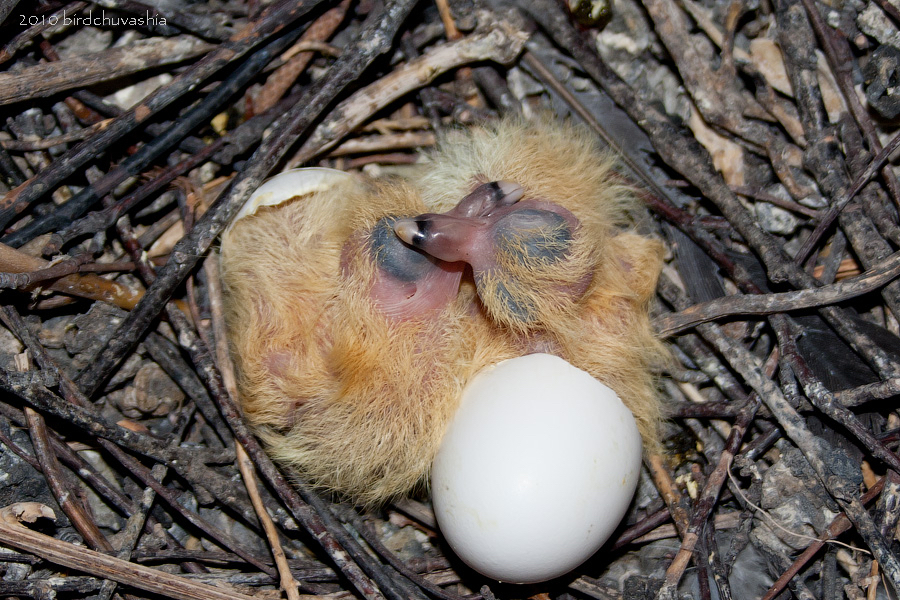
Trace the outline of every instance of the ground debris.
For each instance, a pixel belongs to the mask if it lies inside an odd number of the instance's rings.
[[[611,599],[896,597],[900,589],[900,410],[900,266],[900,188],[896,165],[900,133],[900,12],[891,0],[869,2],[668,0],[595,0],[589,5],[612,15],[605,27],[581,24],[556,0],[396,2],[289,0],[46,1],[0,4],[0,109],[0,295],[0,508],[30,501],[51,508],[57,519],[0,524],[0,596],[31,598],[205,598],[282,597]],[[634,217],[642,232],[664,240],[668,253],[652,315],[673,356],[658,385],[668,414],[663,454],[648,454],[636,497],[621,527],[603,549],[568,576],[520,587],[487,580],[455,558],[436,527],[427,492],[376,509],[353,508],[280,470],[262,452],[233,401],[227,347],[222,332],[216,242],[245,194],[286,165],[319,166],[379,176],[407,173],[444,132],[508,112],[581,121],[620,155],[620,178],[637,189],[649,209]],[[238,471],[245,450],[256,471]]]

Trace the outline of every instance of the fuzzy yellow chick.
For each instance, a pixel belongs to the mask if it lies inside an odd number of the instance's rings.
[[[651,369],[665,358],[663,348],[650,329],[648,307],[661,266],[662,243],[633,232],[625,213],[635,200],[612,173],[613,159],[598,148],[592,135],[575,126],[508,118],[491,125],[448,134],[414,180],[371,181],[332,171],[327,184],[300,191],[276,206],[265,206],[237,221],[222,238],[222,267],[226,290],[226,317],[244,412],[274,458],[314,484],[369,506],[408,493],[423,482],[466,383],[482,368],[508,358],[539,352],[557,354],[613,388],[635,415],[646,446],[657,445],[660,412]]]

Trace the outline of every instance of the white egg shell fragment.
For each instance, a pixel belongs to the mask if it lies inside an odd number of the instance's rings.
[[[274,176],[266,181],[254,191],[235,216],[228,230],[240,219],[255,214],[260,207],[267,206],[276,206],[296,197],[318,192],[325,191],[354,177],[348,173],[334,169],[319,167],[308,167],[288,170]]]
[[[510,583],[534,583],[561,576],[592,556],[616,529],[630,503],[638,482],[642,450],[641,440],[633,415],[610,388],[561,358],[547,354],[534,354],[504,361],[479,373],[465,388],[460,407],[445,436],[433,464],[431,480],[434,509],[442,534],[456,554],[473,569],[491,578]]]

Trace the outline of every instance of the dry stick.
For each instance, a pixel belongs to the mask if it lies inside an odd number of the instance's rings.
[[[192,387],[184,387],[185,391],[194,388],[196,393],[192,395],[200,411],[214,429],[224,445],[231,446],[231,441],[228,429],[195,372],[190,371],[181,376],[178,381],[183,381]],[[122,244],[131,255],[135,263],[138,273],[145,285],[151,285],[156,278],[156,273],[142,245],[135,235],[127,215],[118,219],[115,225]],[[151,333],[145,341],[145,345],[155,360],[159,358],[160,366],[171,369],[178,354],[170,352],[168,341]],[[184,344],[186,339],[193,341],[196,336],[175,301],[166,304],[166,313],[170,323],[175,329],[180,342]],[[176,354],[170,358],[169,354]]]
[[[55,263],[50,263],[48,267],[29,272],[14,273],[0,272],[0,289],[15,289],[29,287],[50,279],[58,279],[78,272],[87,260],[91,260],[90,254],[82,253],[74,257],[67,258]]]
[[[791,114],[787,108],[789,103],[776,95],[770,81],[762,74],[756,71],[749,53],[739,48],[733,48],[735,22],[731,21],[726,33],[723,33],[713,21],[711,14],[694,0],[684,0],[683,5],[699,28],[703,30],[713,43],[727,53],[730,63],[727,68],[733,70],[734,59],[738,58],[738,66],[752,77],[757,88],[756,95],[757,100],[773,116],[779,121],[787,132],[796,140],[803,140],[803,132],[795,111]]]
[[[887,472],[886,477],[885,491],[880,496],[876,505],[876,519],[883,535],[887,537],[895,530],[900,519],[900,487],[900,473],[894,472]]]
[[[700,600],[712,600],[709,583],[710,576],[708,560],[703,558],[710,556],[708,547],[706,545],[706,535],[701,535],[697,540],[694,546],[696,550],[692,554],[695,559],[697,581],[698,591],[697,595]],[[704,527],[700,534],[705,533],[706,529],[712,528],[711,523],[708,527]],[[662,597],[663,592],[666,588],[665,583],[658,597]]]
[[[900,252],[896,252],[875,267],[856,277],[844,280],[838,283],[812,289],[780,293],[759,295],[742,295],[730,296],[695,305],[677,313],[668,314],[656,319],[654,323],[658,332],[665,337],[672,335],[696,325],[723,317],[739,315],[762,315],[834,304],[875,290],[900,276]]]
[[[786,200],[772,194],[766,193],[757,189],[753,189],[747,186],[743,186],[729,185],[730,189],[735,193],[743,196],[766,202],[793,212],[801,214],[815,220],[819,219],[822,215],[822,211],[810,208],[792,200]]]
[[[687,530],[690,521],[686,510],[682,504],[682,497],[666,465],[663,457],[658,454],[652,454],[646,458],[644,462],[672,517],[679,535],[683,537]]]
[[[819,539],[811,543],[803,552],[769,589],[762,600],[774,600],[789,583],[828,541],[835,538],[850,529],[852,524],[845,514],[841,513],[833,519]],[[882,492],[885,484],[885,478],[882,478],[860,498],[863,503],[868,503]]]
[[[155,492],[147,486],[141,503],[137,504],[112,485],[78,454],[56,436],[52,435],[51,440],[55,454],[96,491],[130,518],[126,530],[131,526],[133,518],[141,516],[142,526],[148,534],[155,535],[161,529],[167,544],[173,547],[180,547],[180,543],[163,527],[154,529],[159,523],[149,512],[152,507],[152,500],[155,496]],[[181,563],[182,568],[188,572],[197,573],[206,572],[205,568],[196,563],[186,561]],[[153,470],[163,466],[157,464]],[[161,476],[156,478],[161,481]]]
[[[268,538],[279,575],[281,586],[290,600],[299,600],[298,583],[291,572],[282,548],[277,531],[260,497],[253,464],[242,445],[238,441],[235,445],[238,466],[243,478],[253,506]],[[238,392],[233,367],[229,357],[222,318],[221,302],[222,298],[219,276],[218,264],[215,253],[204,261],[204,270],[208,278],[210,308],[213,315],[213,327],[215,334],[216,345],[215,349],[216,359],[226,391],[234,398]]]
[[[124,514],[132,517],[142,511],[142,507],[135,504],[132,499],[113,486],[88,463],[70,447],[59,439],[51,430],[47,432],[55,455],[98,493]],[[41,468],[40,463],[15,444],[0,430],[0,441],[40,472]],[[24,414],[16,414],[16,410],[9,407],[4,407],[2,412],[14,414],[9,416],[11,420],[24,424],[26,420]],[[198,572],[200,567],[194,563],[181,563],[188,571]],[[150,516],[147,527],[147,533],[154,534],[153,527],[156,521]],[[164,534],[169,544],[180,545],[166,530]],[[0,422],[5,421],[6,417],[0,417]]]
[[[75,528],[92,548],[108,552],[113,550],[112,546],[70,490],[53,450],[46,424],[42,416],[30,408],[25,407],[25,415],[32,442],[32,446],[41,471],[54,497]],[[106,592],[107,599],[115,589],[115,584],[106,579],[100,588]],[[12,330],[6,321],[10,312],[19,317],[11,307],[6,307],[6,311],[3,315],[5,324]]]
[[[117,489],[110,486],[107,481],[66,444],[61,441],[53,432],[48,432],[55,454],[83,479],[125,515],[133,516],[141,511],[141,508]],[[157,523],[151,516],[147,526],[147,533],[157,536],[161,530],[168,544],[175,547],[180,547],[179,542],[172,537],[165,528],[159,529],[153,529]],[[11,407],[0,404],[0,409],[7,418],[21,426],[25,426],[26,420],[24,414]],[[193,573],[201,573],[206,571],[201,565],[191,562],[182,562],[182,567],[187,571]],[[115,457],[124,454],[117,447],[102,440],[97,442]],[[25,455],[7,440],[3,439],[5,443],[24,459],[30,463],[34,462],[36,470],[40,470],[40,465],[29,456]]]
[[[845,158],[838,143],[837,128],[829,123],[818,84],[816,72],[815,38],[807,14],[799,0],[776,0],[775,7],[779,41],[796,98],[798,109],[809,144],[804,156],[805,166],[813,173],[824,192],[833,198],[839,198],[845,195],[850,185]],[[891,253],[891,247],[879,234],[872,219],[863,212],[861,204],[855,203],[846,207],[839,217],[841,228],[850,241],[855,252],[866,267]],[[900,282],[885,286],[881,293],[886,304],[895,314],[900,313]],[[875,192],[870,190],[868,196],[872,196]]]
[[[731,565],[726,566],[719,548],[716,533],[717,527],[710,524],[705,528],[705,544],[707,549],[708,565],[711,571],[721,600],[732,600],[733,598],[727,570]]]
[[[298,583],[292,575],[279,539],[277,530],[267,512],[259,492],[255,476],[253,471],[254,467],[246,452],[240,444],[236,444],[237,462],[247,490],[254,508],[259,518],[269,542],[271,551],[277,568],[281,586],[289,600],[300,600],[298,589]]]
[[[747,404],[736,418],[719,458],[717,466],[707,479],[706,483],[698,498],[687,528],[682,535],[682,545],[666,572],[664,583],[657,598],[675,598],[678,584],[694,553],[695,547],[699,540],[704,528],[709,526],[708,521],[717,501],[722,485],[726,482],[733,459],[739,448],[744,436],[760,405],[759,397],[754,397],[754,401]]]
[[[62,471],[51,448],[47,430],[43,417],[32,409],[26,408],[25,413],[28,424],[35,456],[40,464],[46,481],[58,503],[72,523],[88,544],[94,548],[105,551],[112,551],[112,546],[99,530],[97,526],[76,500],[71,490],[67,489]]]
[[[123,560],[130,560],[139,538],[145,526],[151,508],[156,495],[151,488],[145,488],[138,508],[128,519],[126,525],[119,534],[119,547],[116,553],[117,557]],[[116,588],[116,583],[111,580],[105,580],[98,595],[98,600],[110,600]],[[153,466],[154,477],[161,480],[165,475],[167,468],[159,463]]]
[[[900,23],[900,10],[896,7],[888,0],[875,0],[878,5],[889,15],[898,23]]]
[[[443,44],[399,68],[341,102],[288,162],[288,167],[294,167],[307,162],[322,152],[334,147],[340,140],[360,125],[374,113],[410,92],[426,85],[442,73],[465,64],[482,61],[492,61],[504,64],[512,62],[521,51],[527,38],[526,34],[505,21],[493,22],[488,30],[470,35],[453,42]]]
[[[0,203],[0,228],[6,227],[13,218],[36,200],[53,190],[64,180],[124,136],[170,104],[195,88],[213,74],[234,60],[238,59],[255,46],[312,10],[322,0],[282,0],[269,6],[261,16],[179,75],[167,85],[158,89],[136,106],[114,119],[107,128],[67,152],[29,181],[8,193]]]
[[[67,226],[75,219],[79,217],[100,198],[112,192],[119,185],[130,177],[137,175],[145,168],[182,140],[194,129],[208,122],[210,118],[225,102],[242,89],[279,53],[298,35],[299,31],[291,31],[256,51],[213,90],[160,134],[142,146],[133,154],[111,169],[102,177],[77,193],[63,205],[44,217],[35,219],[4,238],[8,245],[18,246],[43,233]]]
[[[253,113],[258,114],[264,112],[276,104],[294,83],[300,74],[304,71],[314,55],[310,51],[298,52],[290,58],[273,73],[269,75],[253,102]],[[285,54],[296,52],[299,46],[319,42],[323,42],[331,37],[344,19],[349,5],[349,0],[343,0],[338,6],[327,11],[308,27],[296,44],[287,50]]]
[[[379,135],[373,135],[353,138],[345,141],[328,153],[328,157],[335,157],[356,154],[383,153],[391,150],[414,149],[436,145],[436,135],[430,131],[410,132]]]
[[[12,598],[17,597],[38,598],[75,597],[71,594],[80,594],[80,597],[86,597],[101,588],[101,581],[94,577],[80,576],[66,576],[64,577],[51,577],[44,579],[27,579],[23,581],[0,581],[0,597]]]
[[[864,171],[858,176],[844,196],[835,203],[821,219],[812,233],[805,241],[795,257],[796,262],[800,264],[804,263],[825,233],[839,216],[842,211],[856,195],[875,175],[900,145],[900,134],[897,134],[870,162]]]
[[[46,150],[60,145],[83,140],[93,135],[107,126],[109,120],[105,120],[80,129],[74,129],[60,135],[47,137],[39,140],[0,140],[0,146],[7,150],[31,152],[34,151]]]
[[[743,114],[763,118],[768,115],[749,93],[740,87],[740,80],[734,76],[734,70],[723,64],[716,70],[712,69],[718,52],[705,35],[691,35],[687,17],[674,0],[645,0],[644,5],[654,23],[654,29],[676,64],[678,71],[696,106],[706,122],[725,129],[755,145],[765,148],[776,141],[776,134],[760,122],[746,119]]]
[[[213,429],[226,448],[232,446],[230,430],[222,418],[202,382],[193,369],[187,364],[180,351],[174,344],[161,335],[151,331],[143,341],[144,346],[150,356],[182,389],[193,401],[205,420]]]
[[[65,90],[89,86],[151,68],[184,61],[210,51],[215,46],[189,37],[165,39],[153,38],[122,47],[112,48],[99,52],[75,56],[56,62],[42,63],[14,72],[0,73],[0,106],[39,97],[47,97]]]
[[[839,403],[845,406],[856,406],[873,400],[877,400],[889,398],[900,395],[900,378],[892,378],[876,383],[863,385],[858,387],[834,392],[834,396]]]
[[[128,585],[141,590],[180,600],[254,600],[254,597],[241,594],[237,590],[197,583],[185,578],[133,563],[79,546],[73,545],[30,530],[25,527],[0,520],[0,540],[3,544],[29,552],[56,564]]]
[[[351,519],[351,523],[353,527],[372,549],[402,575],[423,589],[430,595],[441,600],[463,600],[460,596],[446,591],[409,567],[381,542],[378,535],[359,516],[354,513]],[[466,600],[478,600],[478,595],[474,596],[467,596]]]
[[[755,365],[753,356],[741,347],[724,337],[716,326],[708,323],[697,327],[707,340],[714,344],[732,365],[759,394],[769,393],[770,397],[763,396],[772,413],[804,454],[829,492],[838,502],[850,518],[879,561],[887,561],[887,565],[881,564],[896,587],[900,570],[900,565],[857,498],[854,483],[860,475],[846,454],[828,446],[809,432],[804,422],[783,396],[781,392]],[[773,322],[786,318],[781,315],[770,317]]]
[[[0,173],[6,177],[6,183],[16,186],[20,185],[25,182],[26,177],[19,167],[14,161],[6,149],[0,144]]]
[[[222,462],[224,453],[220,450],[214,451],[193,448],[189,450],[166,445],[152,437],[134,432],[117,425],[110,425],[95,411],[68,403],[46,389],[43,381],[24,381],[3,371],[0,375],[0,388],[15,395],[42,412],[64,420],[89,433],[171,466],[175,463],[196,461],[207,462]]]
[[[153,506],[156,495],[152,488],[146,487],[141,495],[141,500],[136,510],[129,517],[119,537],[119,546],[116,556],[124,560],[130,560],[142,533],[146,526],[149,513]],[[98,596],[99,600],[109,600],[115,588],[115,584],[110,580],[106,580]],[[158,480],[162,480],[167,470],[165,466],[158,464],[153,466],[152,475]]]
[[[152,472],[126,453],[116,453],[115,458],[137,477],[145,486],[151,489],[173,509],[180,514],[189,522],[214,540],[266,574],[274,577],[278,573],[261,558],[243,548],[241,542],[209,522],[198,514],[189,510],[178,501],[178,495],[164,485],[153,476]]]
[[[129,310],[135,307],[142,294],[114,281],[90,274],[80,275],[65,275],[46,285],[42,286],[55,291],[95,300],[100,300],[120,307]],[[49,262],[29,255],[0,243],[0,272],[7,273],[25,273],[39,271],[48,267]],[[32,291],[38,285],[25,286],[26,291]]]
[[[667,522],[672,517],[668,508],[664,508],[644,518],[639,522],[625,529],[614,542],[611,547],[612,550],[616,550],[629,544],[633,541],[651,532]]]

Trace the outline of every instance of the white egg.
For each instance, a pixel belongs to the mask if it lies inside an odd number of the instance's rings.
[[[535,354],[504,361],[479,373],[464,390],[461,405],[446,434],[432,467],[432,500],[440,530],[455,553],[472,568],[486,576],[508,583],[533,583],[564,575],[595,553],[617,527],[629,505],[637,484],[642,454],[641,439],[634,418],[613,390],[558,356]]]

